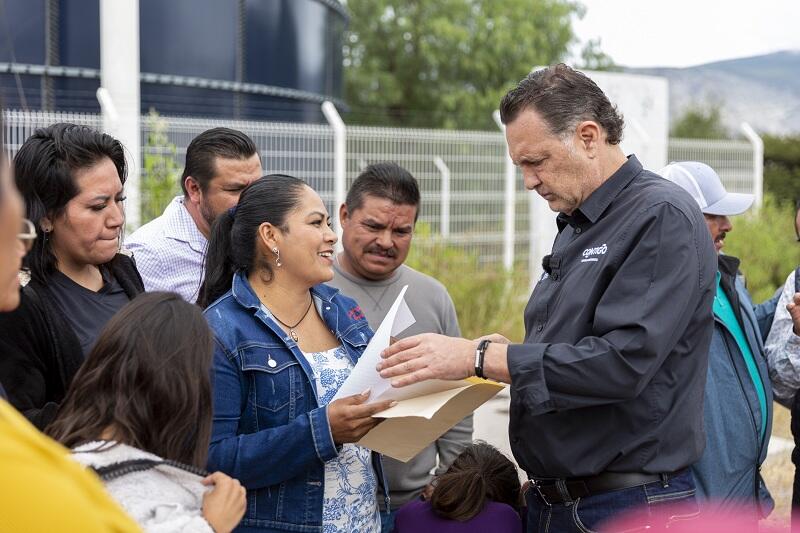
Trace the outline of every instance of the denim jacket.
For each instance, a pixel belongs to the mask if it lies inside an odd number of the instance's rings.
[[[758,397],[743,357],[733,336],[719,318],[715,317],[715,326],[709,353],[709,362],[704,401],[704,417],[706,437],[706,446],[703,456],[692,468],[697,486],[697,493],[701,500],[709,500],[723,509],[741,510],[741,505],[753,505],[763,518],[771,512],[774,504],[760,473],[761,465],[766,458],[772,423],[772,392],[763,345],[764,332],[760,330],[758,316],[764,314],[760,306],[754,306],[748,293],[737,273],[739,262],[735,257],[719,255],[719,268],[722,286],[737,314],[753,355],[766,396],[767,413],[761,413]],[[766,431],[763,440],[760,435],[760,420],[766,417]]]
[[[204,313],[214,333],[214,417],[208,463],[209,471],[220,470],[240,480],[247,489],[247,511],[237,530],[241,532],[291,531],[302,532],[321,532],[324,488],[324,463],[336,457],[340,448],[333,441],[325,406],[320,406],[311,368],[295,342],[278,325],[256,296],[242,272],[234,275],[231,290],[209,306]],[[355,301],[340,294],[336,289],[320,284],[311,289],[314,302],[323,320],[341,343],[354,364],[364,351],[373,333]],[[388,494],[379,456],[373,453],[373,463],[378,481]]]

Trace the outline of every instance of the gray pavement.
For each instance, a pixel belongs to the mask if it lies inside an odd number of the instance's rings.
[[[510,447],[508,428],[510,394],[508,386],[490,400],[477,409],[474,414],[474,430],[473,439],[486,441],[496,447],[515,463]],[[521,471],[520,476],[521,480],[525,480],[525,473]]]

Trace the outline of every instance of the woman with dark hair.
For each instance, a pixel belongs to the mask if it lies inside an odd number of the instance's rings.
[[[211,332],[199,309],[176,294],[159,292],[143,295],[127,305],[110,319],[71,385],[56,419],[48,428],[48,434],[72,449],[76,460],[95,469],[107,481],[106,488],[146,530],[152,532],[230,532],[244,515],[246,502],[244,488],[235,480],[219,472],[207,476],[204,471],[211,428],[211,397],[210,372],[212,352]],[[205,492],[208,485],[215,485],[211,492]]]
[[[467,448],[457,457],[448,470],[437,478],[430,501],[419,500],[410,502],[397,511],[394,533],[462,533],[491,531],[495,533],[522,533],[522,521],[518,512],[522,498],[517,468],[509,459],[494,447],[484,442],[478,441]]]
[[[40,237],[23,260],[31,279],[21,292],[21,304],[15,312],[0,316],[0,380],[6,389],[10,402],[41,430],[51,421],[75,373],[90,350],[106,321],[132,298],[144,290],[142,281],[131,259],[118,253],[124,218],[122,206],[126,166],[123,147],[116,139],[86,127],[72,124],[56,124],[39,130],[24,142],[14,160],[15,179],[24,199],[28,215]]]
[[[106,494],[100,482],[70,458],[67,450],[39,432],[3,399],[2,387],[0,387],[0,531],[28,532],[37,531],[77,531],[89,533],[132,533],[140,530]],[[2,143],[0,138],[0,312],[11,312],[18,306],[20,299],[18,275],[23,257],[33,244],[36,234],[30,223],[24,217],[24,203],[12,180]],[[7,355],[0,351],[0,361]],[[0,136],[4,129],[0,119]]]
[[[285,175],[268,175],[253,182],[242,192],[238,205],[214,222],[206,262],[206,275],[199,302],[214,333],[214,420],[208,464],[241,480],[248,490],[248,510],[237,532],[289,531],[379,532],[381,525],[376,492],[379,481],[387,494],[378,455],[354,444],[379,421],[371,416],[391,406],[391,401],[366,404],[368,392],[331,401],[366,347],[373,333],[356,303],[323,283],[332,279],[335,233],[331,230],[329,214],[318,194],[301,180]]]

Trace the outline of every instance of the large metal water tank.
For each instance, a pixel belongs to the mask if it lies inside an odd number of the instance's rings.
[[[342,93],[342,39],[347,23],[346,9],[336,0],[140,0],[140,56],[142,112],[153,108],[163,114],[274,120],[320,121],[319,103],[325,99],[339,100]],[[96,112],[100,109],[94,95],[99,83],[100,49],[98,0],[1,0],[0,5],[0,86],[5,107]]]

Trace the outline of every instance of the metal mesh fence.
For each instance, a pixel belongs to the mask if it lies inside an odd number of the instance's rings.
[[[305,180],[319,192],[329,211],[333,206],[333,138],[330,128],[321,125],[244,121],[231,121],[208,119],[162,117],[151,115],[142,119],[142,171],[141,182],[142,224],[159,215],[174,195],[180,193],[180,177],[184,166],[187,147],[193,138],[207,129],[223,126],[239,130],[250,136],[258,148],[265,172],[290,174]]]
[[[715,169],[729,192],[746,193],[755,194],[753,151],[752,145],[748,141],[732,140],[682,139],[669,139],[668,150],[669,161],[699,161],[707,164]]]
[[[102,129],[102,117],[96,114],[74,113],[58,113],[50,112],[5,110],[3,114],[3,138],[7,155],[12,158],[19,149],[23,142],[34,133],[36,129],[60,122],[70,122],[88,126],[99,130]]]
[[[484,264],[502,264],[505,203],[504,190],[504,168],[506,149],[504,137],[500,132],[483,132],[349,127],[347,131],[347,186],[367,164],[382,161],[394,161],[409,170],[419,181],[423,200],[419,219],[425,226],[421,229],[426,238],[420,240],[422,246],[446,243],[475,255]],[[524,195],[520,193],[516,201],[515,263],[527,262],[527,235],[528,205]],[[449,173],[449,192],[444,185],[444,173]],[[519,190],[523,191],[521,178],[517,182]]]
[[[503,237],[506,206],[504,191],[505,140],[501,132],[450,131],[349,126],[346,133],[346,188],[367,164],[380,161],[394,161],[408,169],[419,181],[423,198],[414,246],[435,252],[445,244],[473,257],[489,268],[501,268],[503,263]],[[225,126],[241,130],[251,137],[259,149],[265,171],[292,174],[305,180],[318,191],[330,212],[335,214],[334,197],[334,137],[331,128],[325,125],[162,117],[152,115],[142,117],[142,166],[139,180],[142,224],[159,215],[172,197],[180,191],[179,183],[188,144],[198,134],[212,127]],[[753,148],[747,141],[669,139],[669,160],[696,160],[706,162],[717,170],[729,191],[754,192]],[[5,148],[12,157],[21,144],[37,128],[63,120],[102,129],[102,116],[88,114],[4,111]],[[528,268],[529,243],[537,236],[529,224],[529,201],[518,171],[515,185],[514,262],[516,268]],[[444,185],[444,175],[449,173],[449,188]]]

